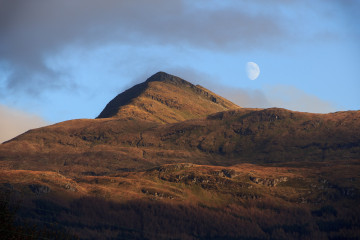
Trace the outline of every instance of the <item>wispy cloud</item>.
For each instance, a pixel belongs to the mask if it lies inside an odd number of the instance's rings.
[[[41,127],[50,124],[40,117],[32,114],[26,113],[26,112],[11,108],[0,104],[0,143],[9,140],[26,131],[30,129]]]
[[[305,92],[293,86],[281,85],[277,85],[275,86],[269,86],[264,89],[265,95],[269,101],[270,105],[276,107],[280,107],[298,111],[306,112],[319,113],[327,113],[336,111],[336,107],[334,103],[324,100],[323,100],[316,96]]]
[[[260,89],[251,89],[222,86],[216,77],[200,72],[190,68],[175,68],[173,69],[169,69],[170,72],[194,83],[199,84],[220,95],[230,100],[241,107],[254,108],[264,108],[277,107],[297,111],[317,113],[327,113],[336,111],[336,107],[334,103],[321,99],[316,96],[290,85],[277,85],[267,86]]]
[[[293,86],[279,85],[269,86],[265,88],[256,90],[239,88],[234,88],[219,86],[215,88],[217,93],[230,100],[242,107],[259,108],[277,107],[297,111],[317,113],[327,113],[336,111],[336,106],[331,102],[323,100],[316,96],[305,92]]]

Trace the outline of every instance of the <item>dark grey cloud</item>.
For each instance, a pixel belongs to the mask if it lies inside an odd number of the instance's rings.
[[[114,0],[34,0],[30,1],[16,0],[0,0],[0,67],[4,68],[11,73],[4,83],[8,90],[18,91],[23,90],[36,94],[43,89],[60,87],[68,83],[60,81],[64,76],[49,67],[45,60],[70,45],[76,45],[86,49],[113,43],[120,43],[140,45],[156,44],[161,45],[186,45],[214,50],[229,51],[236,49],[248,49],[271,46],[287,35],[276,14],[248,13],[246,9],[226,7],[218,9],[194,7],[191,1],[179,0],[124,0],[120,1]]]
[[[30,1],[18,0],[0,0],[0,68],[11,73],[5,80],[0,77],[0,84],[8,90],[39,94],[43,89],[65,87],[72,87],[71,83],[64,80],[66,73],[54,71],[47,63],[48,58],[55,55],[68,46],[76,46],[85,49],[92,49],[109,44],[148,45],[157,45],[186,46],[211,50],[230,52],[240,50],[263,49],[277,49],[284,45],[291,43],[303,35],[309,22],[298,23],[305,19],[297,18],[305,14],[293,15],[289,13],[304,13],[311,9],[312,14],[318,14],[317,10],[324,6],[331,6],[326,9],[331,16],[338,9],[348,16],[348,22],[354,24],[359,4],[356,0],[343,1],[337,0],[326,1],[294,0],[278,0],[244,1],[228,0],[216,1],[200,0],[196,1],[184,0],[63,0],[34,0]],[[318,33],[320,39],[332,37],[337,38],[336,34],[327,31]]]

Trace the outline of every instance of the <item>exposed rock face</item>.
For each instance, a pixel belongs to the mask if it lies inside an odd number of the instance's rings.
[[[179,163],[181,164],[177,164],[165,165],[157,168],[155,169],[159,171],[160,172],[168,172],[172,171],[181,170],[192,167],[193,165],[194,167],[194,164],[186,163]],[[153,170],[152,168],[151,170]]]
[[[161,199],[163,198],[174,199],[175,197],[169,193],[154,189],[150,188],[145,188],[141,189],[141,192],[147,195],[149,195],[153,196],[153,200]]]
[[[266,178],[263,179],[258,177],[250,176],[250,180],[255,183],[258,184],[270,187],[274,187],[278,185],[278,184],[282,182],[285,182],[289,179],[286,177],[282,177],[274,179]]]
[[[33,193],[38,194],[46,194],[50,192],[51,190],[48,186],[39,184],[33,184],[29,185],[29,187]]]
[[[74,192],[78,191],[77,190],[76,187],[71,184],[67,183],[69,184],[65,184],[63,187],[67,190]]]
[[[237,175],[235,171],[236,170],[232,170],[224,169],[221,171],[222,175],[222,176],[230,178],[236,177]]]

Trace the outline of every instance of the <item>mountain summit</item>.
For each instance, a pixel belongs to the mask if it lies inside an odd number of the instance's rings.
[[[138,84],[118,95],[106,105],[104,109],[97,118],[123,118],[138,119],[162,123],[171,123],[203,117],[217,112],[236,109],[240,107],[235,104],[198,85],[194,85],[187,81],[178,77],[163,72],[159,72],[150,77],[145,82]]]
[[[28,131],[0,145],[0,215],[7,212],[8,218],[0,217],[0,226],[6,226],[13,235],[5,235],[5,239],[19,239],[23,234],[18,229],[29,229],[25,226],[44,226],[44,230],[37,230],[25,235],[39,237],[42,231],[47,238],[58,237],[72,239],[218,239],[358,239],[360,228],[360,211],[358,206],[360,198],[360,111],[352,111],[323,114],[302,113],[278,108],[261,109],[242,108],[200,86],[196,86],[178,77],[160,72],[143,82],[116,96],[105,108],[97,119],[81,119],[71,120]],[[62,228],[67,233],[77,233],[76,237],[61,235]],[[19,225],[17,219],[23,220],[25,228]],[[12,206],[19,207],[16,217]],[[47,229],[53,229],[54,235],[49,235]]]
[[[5,166],[31,170],[61,171],[76,175],[88,172],[112,174],[130,169],[142,170],[161,165],[183,162],[227,166],[244,162],[261,163],[269,163],[334,160],[343,158],[359,160],[360,154],[360,111],[353,111],[324,114],[315,114],[296,112],[278,108],[262,109],[241,108],[227,100],[198,85],[194,85],[180,78],[163,72],[159,72],[139,84],[120,94],[110,101],[97,119],[80,119],[67,121],[41,128],[31,130],[5,143],[0,145],[0,167]]]

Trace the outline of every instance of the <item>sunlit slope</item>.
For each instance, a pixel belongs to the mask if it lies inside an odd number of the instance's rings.
[[[176,164],[164,165],[141,172],[120,173],[108,176],[78,176],[71,178],[55,172],[14,170],[0,170],[0,194],[10,194],[18,210],[17,215],[23,221],[38,225],[45,224],[50,228],[64,228],[83,239],[243,239],[358,239],[360,214],[358,206],[360,189],[359,168],[358,160],[345,162],[335,161],[306,164],[296,163],[286,167],[262,166],[251,164],[242,164],[226,167],[186,164]]]
[[[38,129],[32,130],[0,146],[1,163],[3,167],[13,169],[56,170],[75,172],[94,172],[98,174],[105,174],[118,171],[143,169],[167,163],[186,162],[201,164],[224,165],[231,165],[243,162],[262,163],[281,163],[295,161],[322,161],[336,159],[356,159],[360,157],[360,111],[353,111],[324,114],[311,114],[273,108],[271,109],[241,109],[217,113],[204,118],[169,124],[159,124],[155,122],[114,118],[89,120],[73,120]]]
[[[171,123],[203,117],[213,113],[239,108],[240,107],[231,102],[200,86],[196,86],[178,77],[162,72],[158,72],[144,82],[133,87],[120,94],[110,101],[97,118],[110,118],[108,117],[119,118],[138,119],[163,123]]]

